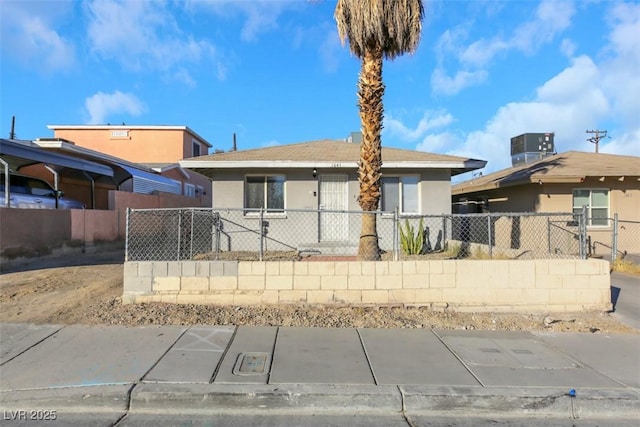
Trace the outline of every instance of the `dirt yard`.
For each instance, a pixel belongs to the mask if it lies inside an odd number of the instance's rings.
[[[531,315],[511,314],[436,312],[418,308],[382,307],[353,308],[349,307],[331,308],[292,306],[227,307],[188,305],[153,304],[121,305],[123,274],[123,255],[121,251],[88,255],[84,254],[68,255],[64,258],[36,260],[21,266],[2,266],[3,272],[0,276],[0,322],[106,325],[250,325],[327,327],[426,328],[482,330],[515,330],[606,333],[637,333],[639,332],[618,322],[607,313],[597,312],[569,313],[548,313]]]

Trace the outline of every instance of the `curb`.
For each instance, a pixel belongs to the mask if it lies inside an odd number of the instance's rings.
[[[131,394],[130,412],[151,412],[176,411],[201,414],[231,412],[235,413],[239,411],[248,412],[272,411],[296,413],[305,412],[375,412],[379,413],[400,412],[402,407],[401,395],[396,386],[376,386],[288,385],[191,384],[153,384],[145,383],[135,387]]]
[[[134,385],[130,384],[9,391],[0,391],[0,405],[6,410],[52,409],[64,412],[174,413],[200,415],[249,413],[290,414],[405,414],[449,417],[456,416],[499,415],[505,417],[598,418],[635,419],[640,412],[640,389],[578,389],[574,398],[566,390],[557,388],[462,387],[345,385],[310,385],[288,384],[278,385],[143,383]]]
[[[403,395],[404,407],[405,412],[418,414],[423,413],[449,415],[455,414],[459,415],[498,414],[509,416],[532,416],[569,417],[569,418],[614,416],[623,418],[627,416],[634,418],[640,413],[640,394],[638,390],[630,389],[579,389],[572,398],[567,390],[556,388],[522,388],[500,387],[495,388],[443,387],[439,388],[414,386],[400,386],[399,389]]]
[[[129,395],[132,384],[112,385],[77,387],[22,390],[0,392],[0,404],[4,410],[54,410],[58,411],[71,410],[75,412],[126,412],[129,405]]]
[[[446,416],[458,415],[499,414],[506,416],[541,416],[570,418],[589,417],[600,417],[635,418],[640,411],[640,391],[633,389],[580,389],[573,398],[563,389],[539,388],[427,387],[423,386],[315,385],[284,384],[280,385],[197,384],[144,383],[135,387],[131,394],[130,411],[143,413],[174,412],[200,414],[249,412],[308,413],[393,413],[428,414]]]

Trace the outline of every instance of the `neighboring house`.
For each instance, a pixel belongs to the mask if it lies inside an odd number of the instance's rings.
[[[640,157],[570,151],[551,156],[536,162],[506,169],[454,185],[452,189],[454,211],[459,213],[488,211],[495,212],[580,212],[585,205],[588,214],[587,227],[591,242],[591,251],[602,255],[611,249],[613,230],[613,217],[616,213],[620,220],[627,221],[626,225],[621,223],[619,232],[620,242],[619,248],[636,253],[640,252],[640,198]]]
[[[178,160],[206,155],[211,147],[210,143],[186,126],[143,126],[135,125],[129,126],[124,125],[49,125],[48,128],[54,131],[54,139],[61,139],[72,142],[77,146],[87,148],[91,150],[143,165],[166,177],[180,182],[182,195],[200,199],[200,206],[211,206],[211,184],[208,178],[198,173],[185,171],[178,164]]]
[[[269,225],[269,234],[274,239],[299,244],[303,243],[347,241],[357,242],[360,229],[359,216],[333,213],[297,215],[295,209],[316,210],[361,211],[357,199],[359,192],[357,169],[360,144],[334,140],[321,140],[312,142],[214,154],[180,161],[181,166],[207,176],[213,180],[213,209],[254,209],[245,213],[242,218],[255,221],[256,209],[262,208]],[[451,176],[485,167],[486,161],[385,147],[382,151],[382,188],[381,211],[392,212],[397,208],[400,214],[446,214],[451,212]],[[381,234],[381,246],[392,244],[389,238]],[[281,234],[274,232],[278,228],[283,229]],[[287,215],[290,221],[280,221]]]
[[[111,167],[88,159],[79,158],[75,156],[51,152],[44,150],[31,141],[0,139],[0,169],[5,176],[5,181],[10,179],[10,172],[16,172],[22,174],[38,176],[45,180],[56,190],[63,190],[66,197],[79,200],[86,206],[90,208],[94,206],[92,202],[103,185],[114,188],[114,172]],[[74,191],[75,186],[65,186],[67,179],[80,179],[88,189],[79,196]],[[8,186],[4,189],[8,191],[10,187]]]

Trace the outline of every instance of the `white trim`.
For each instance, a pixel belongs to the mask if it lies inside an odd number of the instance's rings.
[[[177,168],[178,170],[185,178],[190,179],[190,176],[187,171],[183,168],[177,163],[173,163],[175,164],[171,164],[160,167],[151,167],[151,169],[161,174],[170,170]]]
[[[187,126],[141,125],[47,125],[48,129],[56,131],[57,130],[118,130],[123,129],[130,130],[134,129],[145,130],[180,130],[188,132],[199,139],[202,142],[211,148],[213,146],[199,135]]]
[[[357,162],[353,161],[336,162],[324,161],[293,161],[271,160],[223,161],[201,160],[182,160],[178,162],[182,167],[193,169],[203,168],[210,169],[247,168],[328,168],[338,169],[345,168],[351,169],[357,167]],[[433,161],[402,161],[384,162],[381,169],[394,168],[436,168],[440,169],[447,168],[453,169],[460,168],[469,168],[484,167],[484,162],[471,160],[467,162]]]

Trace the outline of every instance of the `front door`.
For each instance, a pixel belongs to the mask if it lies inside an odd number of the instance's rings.
[[[319,210],[326,211],[347,210],[348,192],[348,177],[345,175],[330,175],[322,174],[319,179]],[[349,218],[347,213],[331,212],[321,212],[319,216],[320,220],[320,224],[319,229],[321,242],[344,241],[348,240],[348,222]]]

